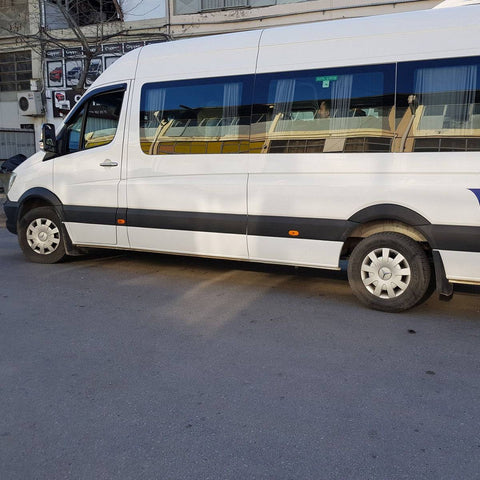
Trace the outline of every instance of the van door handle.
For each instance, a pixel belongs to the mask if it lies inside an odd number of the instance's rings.
[[[113,167],[118,166],[118,162],[115,162],[108,159],[107,158],[104,162],[100,163],[100,166],[107,167]]]

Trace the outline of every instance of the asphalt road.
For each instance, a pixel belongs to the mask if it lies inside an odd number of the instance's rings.
[[[363,309],[350,293],[344,274],[149,254],[104,252],[55,265],[36,265],[24,261],[15,237],[0,227],[0,476],[1,480],[112,479],[146,479],[397,480],[472,480],[480,478],[480,288],[463,288],[449,304],[432,300],[405,314],[386,314]]]

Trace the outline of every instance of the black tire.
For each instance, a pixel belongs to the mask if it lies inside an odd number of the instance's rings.
[[[66,233],[62,223],[54,208],[45,206],[34,208],[26,213],[20,220],[18,226],[18,238],[20,246],[26,258],[31,261],[36,263],[49,264],[60,262],[66,257],[66,251],[65,247]]]
[[[386,232],[373,235],[363,240],[356,246],[351,255],[348,264],[348,275],[349,283],[356,297],[367,306],[373,309],[388,312],[400,312],[411,308],[428,298],[431,285],[432,271],[426,252],[417,242],[410,238],[401,234],[393,232]]]

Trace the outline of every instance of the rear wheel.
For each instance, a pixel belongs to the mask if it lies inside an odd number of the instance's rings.
[[[53,207],[37,207],[27,212],[19,221],[18,236],[20,246],[27,259],[33,262],[47,264],[59,262],[66,257],[65,242],[65,231],[61,221]]]
[[[350,285],[354,293],[360,301],[371,308],[388,312],[399,312],[409,309],[427,298],[432,277],[430,263],[424,249],[412,239],[401,234],[393,232],[375,234],[361,241],[351,254],[348,265],[348,277]]]

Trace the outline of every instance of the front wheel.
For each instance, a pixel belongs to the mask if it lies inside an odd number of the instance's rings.
[[[358,299],[367,306],[374,309],[389,312],[399,312],[411,308],[426,299],[432,277],[430,263],[424,249],[412,239],[401,234],[393,232],[386,232],[373,235],[361,241],[355,248],[350,257],[348,265],[348,277],[351,288]]]
[[[61,261],[66,257],[65,242],[65,232],[61,221],[53,207],[37,207],[27,212],[19,221],[18,236],[20,246],[27,259],[33,262],[45,264],[56,263]]]

